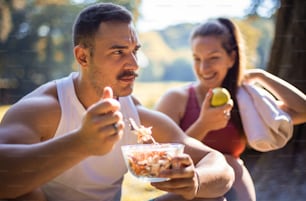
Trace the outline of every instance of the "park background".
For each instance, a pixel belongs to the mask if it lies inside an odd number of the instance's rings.
[[[142,44],[139,60],[140,64],[139,76],[135,85],[134,93],[145,106],[152,108],[157,99],[170,87],[180,86],[194,80],[194,75],[192,71],[192,59],[188,41],[190,30],[199,22],[177,22],[154,28],[147,28],[148,24],[158,21],[166,21],[171,15],[183,19],[191,15],[197,15],[190,10],[194,7],[205,10],[205,6],[215,5],[213,10],[217,15],[229,17],[238,24],[246,40],[248,68],[263,68],[295,85],[305,93],[306,89],[306,50],[305,46],[306,26],[306,2],[302,0],[261,0],[239,1],[249,3],[243,8],[230,12],[236,5],[231,1],[205,0],[199,1],[180,0],[174,1],[134,0],[115,0],[107,2],[114,2],[125,6],[133,12],[136,24]],[[25,94],[47,81],[61,77],[70,73],[78,68],[73,59],[71,37],[71,28],[74,18],[81,8],[87,5],[98,1],[88,0],[0,0],[0,102],[2,115],[9,106],[20,99]],[[272,201],[303,200],[306,196],[306,126],[303,124],[295,127],[294,137],[290,141],[283,149],[266,153],[260,153],[248,148],[242,156],[250,170],[254,180],[259,201]],[[147,183],[141,183],[128,175],[125,181],[123,201],[134,200],[146,200],[164,192],[157,191]],[[147,1],[155,2],[155,6],[159,8],[153,16],[161,15],[164,10],[169,10],[168,17],[161,20],[145,21],[145,14],[142,8]],[[180,15],[170,12],[172,7],[183,9]],[[203,16],[199,13],[199,20],[204,20]],[[214,17],[211,11],[207,18]],[[193,2],[193,4],[186,4],[186,2]],[[218,11],[225,10],[224,14]]]

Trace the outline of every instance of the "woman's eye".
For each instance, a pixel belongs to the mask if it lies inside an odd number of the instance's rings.
[[[219,59],[219,57],[211,57],[210,60],[215,60]]]

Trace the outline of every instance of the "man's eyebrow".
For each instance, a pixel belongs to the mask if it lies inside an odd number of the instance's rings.
[[[114,45],[109,48],[111,49],[128,49],[128,46],[122,45]],[[135,50],[137,50],[141,48],[141,45],[136,45]]]
[[[114,45],[109,48],[111,49],[127,49],[128,47],[129,46],[119,45]]]

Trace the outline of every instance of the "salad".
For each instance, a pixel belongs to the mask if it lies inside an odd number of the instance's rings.
[[[169,169],[173,169],[181,166],[172,159],[177,155],[183,153],[184,145],[180,144],[170,143],[165,143],[163,144],[144,144],[128,145],[122,146],[122,152],[124,156],[127,166],[130,172],[135,176],[144,180],[153,182],[160,181],[164,181],[169,179],[167,178],[160,178],[159,175],[161,171]]]
[[[160,172],[164,170],[180,167],[173,159],[176,155],[183,153],[184,145],[176,143],[157,143],[152,136],[151,127],[138,126],[133,119],[129,119],[131,125],[130,126],[133,133],[137,135],[137,140],[138,144],[132,145],[128,145],[122,146],[122,152],[129,170],[136,177],[146,181],[155,182],[168,180],[170,178],[163,178],[159,177]],[[153,143],[148,144],[149,140]]]

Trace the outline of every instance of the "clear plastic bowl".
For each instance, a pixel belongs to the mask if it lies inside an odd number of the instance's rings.
[[[169,178],[159,177],[159,172],[163,170],[168,169],[175,168],[175,164],[172,163],[172,158],[177,155],[183,153],[184,149],[184,145],[177,143],[165,143],[163,144],[143,144],[125,145],[121,147],[124,159],[129,170],[132,175],[144,181],[155,182],[159,182],[169,180]]]

